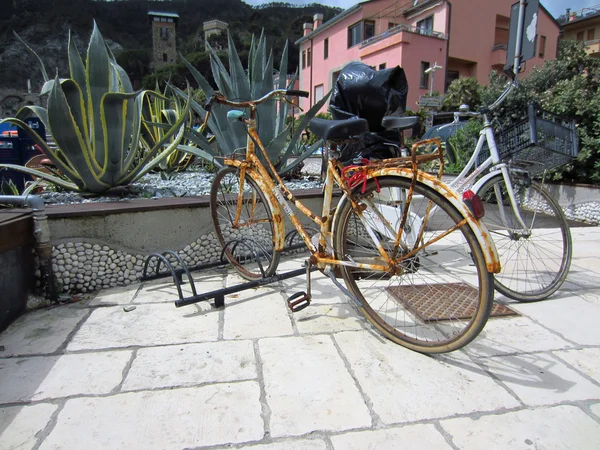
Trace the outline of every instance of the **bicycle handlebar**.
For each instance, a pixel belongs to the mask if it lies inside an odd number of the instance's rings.
[[[234,101],[228,100],[219,92],[214,93],[206,104],[204,109],[208,112],[211,110],[213,103],[221,104],[233,107],[238,107],[242,108],[247,107],[252,107],[262,103],[274,97],[297,96],[308,98],[310,93],[300,90],[294,90],[278,89],[270,92],[257,100],[241,101]]]
[[[457,111],[453,113],[454,117],[454,121],[457,122],[459,117],[477,117],[487,113],[494,110],[501,103],[505,100],[508,95],[512,92],[512,90],[518,87],[518,84],[516,80],[512,79],[513,80],[509,80],[505,89],[495,101],[490,106],[482,108],[478,112],[464,111]]]

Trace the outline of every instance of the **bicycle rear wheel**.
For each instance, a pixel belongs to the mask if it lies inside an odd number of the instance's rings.
[[[236,217],[240,188],[240,182],[239,171],[233,167],[225,167],[216,174],[210,193],[210,202],[211,214],[216,234],[226,257],[242,277],[252,280],[273,275],[276,270],[280,256],[280,251],[274,251],[274,226],[272,213],[264,195],[252,178],[246,173],[243,182],[243,196],[241,200],[241,208],[237,223]]]
[[[572,244],[569,226],[561,207],[539,183],[511,175],[511,183],[515,192],[518,211],[526,226],[524,230],[519,222],[511,205],[503,176],[499,175],[489,179],[479,190],[478,194],[485,204],[485,215],[484,220],[496,245],[503,271],[495,275],[495,288],[507,297],[523,302],[537,301],[549,297],[562,285],[568,273],[572,255]]]
[[[401,254],[395,258],[395,273],[342,266],[342,275],[349,290],[362,304],[361,311],[371,323],[392,341],[416,351],[427,353],[441,353],[459,349],[475,338],[483,328],[491,311],[493,295],[493,279],[487,269],[483,253],[471,228],[466,223],[456,226],[464,219],[453,205],[439,193],[421,183],[417,182],[404,229]],[[380,177],[377,186],[373,180],[369,181],[363,194],[361,185],[351,195],[361,206],[364,222],[346,199],[340,207],[334,233],[334,248],[338,259],[354,263],[373,264],[385,264],[369,232],[373,232],[390,255],[404,209],[403,200],[404,194],[410,187],[411,180],[399,177]],[[425,247],[412,256],[406,257],[417,243],[421,227],[425,230],[420,241]],[[427,218],[427,209],[435,205],[433,212]]]

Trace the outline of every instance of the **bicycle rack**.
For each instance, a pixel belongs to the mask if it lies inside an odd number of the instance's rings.
[[[196,265],[190,268],[174,251],[166,251],[162,253],[154,253],[148,256],[144,263],[142,276],[139,281],[148,281],[171,276],[177,288],[179,299],[175,301],[175,306],[180,307],[214,299],[214,308],[225,307],[224,299],[226,295],[306,274],[306,268],[299,269],[266,277],[263,266],[257,253],[256,248],[263,254],[269,253],[263,246],[249,239],[236,239],[227,242],[222,251],[218,261]],[[216,267],[230,265],[224,254],[227,249],[233,254],[238,247],[247,250],[251,259],[258,264],[262,277],[256,280],[221,289],[216,290],[201,294],[197,293],[191,271],[198,271]],[[295,229],[285,236],[286,245],[282,252],[286,252],[306,248],[304,243],[293,244],[294,239],[298,233]],[[181,287],[183,283],[183,274],[185,274],[191,287],[193,296],[184,297]],[[148,274],[148,268],[151,260],[158,260],[154,270],[155,274]],[[175,268],[168,259],[168,256],[174,257],[181,268]],[[168,272],[159,272],[162,264],[167,268]],[[248,255],[237,259],[241,262],[248,260]],[[311,272],[317,268],[311,268]]]

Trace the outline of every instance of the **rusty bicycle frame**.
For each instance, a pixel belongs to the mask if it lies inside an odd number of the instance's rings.
[[[500,272],[500,264],[495,248],[484,225],[479,222],[464,205],[456,192],[440,181],[443,170],[443,155],[440,139],[431,139],[418,142],[412,147],[411,156],[388,159],[350,168],[355,174],[359,174],[361,183],[382,176],[400,176],[411,180],[410,188],[406,192],[399,230],[394,230],[376,207],[370,209],[395,236],[393,249],[390,254],[385,249],[363,215],[368,199],[362,199],[359,203],[352,195],[352,188],[344,178],[341,165],[336,158],[336,149],[333,145],[328,158],[321,217],[316,215],[294,196],[281,179],[269,158],[256,130],[256,106],[274,97],[286,100],[286,90],[275,90],[255,101],[234,102],[227,100],[221,93],[216,93],[211,100],[219,104],[240,108],[250,108],[250,117],[238,119],[246,123],[248,136],[244,159],[224,158],[223,165],[235,167],[239,170],[239,190],[233,227],[238,228],[243,203],[245,177],[249,175],[266,197],[274,221],[274,251],[283,251],[285,239],[283,209],[311,253],[309,264],[323,270],[330,266],[346,266],[355,268],[386,272],[392,275],[400,275],[404,270],[400,263],[461,227],[468,226],[472,228],[483,251],[488,271],[494,273]],[[335,227],[334,218],[331,211],[334,183],[338,186],[360,219],[378,251],[384,264],[368,264],[337,259],[329,249]],[[424,182],[450,200],[463,216],[462,220],[449,229],[427,242],[422,241],[429,217],[434,205],[430,200],[413,247],[409,249],[401,238],[410,209],[414,188],[417,181]],[[290,208],[289,203],[318,226],[321,233],[316,247],[294,211]],[[417,165],[434,160],[441,161],[437,178],[419,170]],[[437,152],[417,156],[417,147],[431,144],[437,145]],[[266,167],[257,155],[256,146],[263,155]],[[207,124],[210,110],[204,119]]]

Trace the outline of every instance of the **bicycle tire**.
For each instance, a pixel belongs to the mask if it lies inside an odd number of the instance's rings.
[[[244,193],[239,224],[234,225],[236,214],[240,181],[239,172],[235,167],[226,167],[218,171],[212,185],[210,195],[210,203],[211,215],[215,230],[216,236],[226,257],[240,275],[245,279],[252,280],[273,275],[277,268],[280,257],[280,251],[274,251],[274,241],[275,227],[273,221],[273,214],[263,193],[249,174],[244,175]]]
[[[514,176],[510,176],[517,199],[519,212],[529,229],[522,231],[510,203],[503,176],[499,174],[483,184],[477,193],[484,201],[485,215],[483,219],[488,228],[496,246],[502,267],[502,271],[495,275],[495,287],[498,292],[512,299],[522,302],[531,302],[546,299],[557,291],[565,280],[570,267],[572,255],[572,243],[569,226],[562,209],[542,185],[536,182]],[[501,211],[505,214],[506,220],[502,220]],[[537,210],[532,210],[531,205],[537,205]]]
[[[467,224],[463,224],[413,257],[398,261],[395,265],[400,270],[394,275],[341,265],[341,272],[348,289],[361,303],[360,312],[385,336],[396,343],[421,353],[443,353],[459,349],[473,340],[485,326],[492,307],[493,295],[493,276],[488,272],[483,253],[474,233]],[[410,207],[411,213],[404,227],[406,252],[414,248],[417,238],[410,242],[415,226],[420,231],[430,201],[436,207],[429,219],[420,243],[429,242],[462,221],[464,216],[440,193],[417,181]],[[377,178],[379,186],[371,179],[362,193],[362,185],[353,190],[352,197],[366,210],[362,212],[369,227],[377,232],[384,247],[393,242],[392,236],[381,232],[381,225],[374,222],[372,208],[377,208],[394,230],[399,228],[403,206],[391,206],[390,198],[399,198],[397,193],[410,188],[411,179],[396,176]],[[338,260],[380,264],[382,260],[372,240],[365,239],[366,228],[347,199],[341,205],[335,225],[333,246]]]

